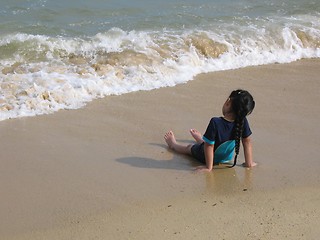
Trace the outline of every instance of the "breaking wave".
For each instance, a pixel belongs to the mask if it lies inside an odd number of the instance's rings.
[[[109,95],[117,95],[140,90],[149,90],[169,86],[190,81],[196,74],[214,71],[241,68],[249,66],[273,63],[286,63],[305,58],[320,58],[320,30],[318,17],[311,17],[301,16],[301,19],[290,19],[288,24],[274,24],[274,20],[265,19],[258,24],[239,25],[235,24],[226,25],[222,24],[212,30],[156,31],[124,31],[118,28],[113,28],[106,32],[83,38],[53,37],[18,33],[0,36],[0,120],[25,116],[51,113],[61,109],[74,109],[84,106],[86,102]]]

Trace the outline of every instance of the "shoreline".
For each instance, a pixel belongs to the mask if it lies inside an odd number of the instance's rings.
[[[255,233],[253,227],[243,230],[243,224],[235,223],[231,232],[222,231],[218,236],[234,239],[238,233],[251,239],[273,236],[284,237],[285,232],[289,239],[314,239],[319,232],[316,227],[319,221],[314,218],[319,211],[315,199],[319,199],[319,194],[314,194],[320,185],[318,154],[317,149],[320,144],[317,128],[320,117],[320,107],[316,104],[320,87],[318,79],[320,60],[312,59],[286,64],[275,64],[202,74],[186,84],[144,92],[136,92],[97,100],[78,110],[64,110],[50,115],[13,119],[0,122],[1,142],[0,160],[2,167],[0,190],[5,193],[0,203],[0,211],[3,215],[0,219],[0,233],[6,239],[38,239],[59,237],[59,239],[84,239],[93,238],[102,239],[109,234],[116,239],[149,238],[154,234],[153,239],[174,238],[193,238],[188,234],[193,233],[202,239],[208,239],[213,230],[201,233],[208,224],[213,213],[204,213],[204,202],[220,207],[214,220],[225,219],[216,225],[221,227],[236,216],[244,222],[259,227],[253,220],[260,219],[263,224]],[[233,169],[217,169],[211,174],[194,174],[191,169],[196,165],[190,158],[168,151],[163,138],[164,133],[171,128],[179,141],[189,142],[192,138],[187,131],[192,127],[203,132],[212,116],[220,115],[223,102],[232,90],[237,88],[248,89],[254,96],[257,106],[248,119],[253,132],[254,156],[259,165],[251,171],[238,166]],[[243,203],[255,204],[253,210],[241,211]],[[260,201],[269,195],[269,201],[262,202],[266,209],[259,214]],[[294,231],[289,222],[291,215],[299,227]],[[267,216],[272,208],[279,209],[280,215]],[[195,217],[195,226],[190,225],[195,212],[200,212],[203,218]],[[240,149],[239,164],[243,163],[243,153]],[[183,225],[177,216],[183,216],[181,220],[190,224]],[[308,234],[302,229],[310,229],[315,228]],[[299,214],[303,216],[300,220],[296,218]],[[277,230],[271,234],[271,227]],[[240,204],[235,204],[240,196]],[[306,221],[308,213],[311,220]],[[209,220],[206,225],[203,219]],[[148,228],[142,228],[146,223]],[[302,209],[294,213],[297,208]]]

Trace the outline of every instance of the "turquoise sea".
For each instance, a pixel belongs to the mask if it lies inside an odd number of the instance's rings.
[[[118,0],[93,0],[89,1],[75,0],[64,1],[60,0],[0,0],[0,120],[19,117],[50,113],[63,109],[73,109],[81,107],[93,99],[140,90],[147,90],[184,83],[200,73],[273,63],[286,63],[305,58],[320,58],[320,1],[316,0],[237,0],[190,0],[186,1],[170,0],[157,1],[135,0],[130,1]]]

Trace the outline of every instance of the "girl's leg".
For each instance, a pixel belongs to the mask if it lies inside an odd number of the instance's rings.
[[[186,154],[192,155],[191,154],[191,150],[192,144],[186,145],[179,144],[177,143],[174,135],[172,131],[170,131],[165,134],[164,138],[169,147],[175,151],[179,153]]]

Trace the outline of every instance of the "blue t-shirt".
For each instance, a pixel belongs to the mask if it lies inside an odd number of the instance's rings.
[[[213,117],[210,121],[206,130],[203,136],[203,140],[207,143],[213,145],[214,143],[214,156],[215,162],[227,162],[232,159],[235,145],[235,139],[233,130],[235,126],[235,122],[228,121],[222,117]],[[249,124],[245,117],[243,129],[242,138],[248,138],[252,133],[250,129]]]

